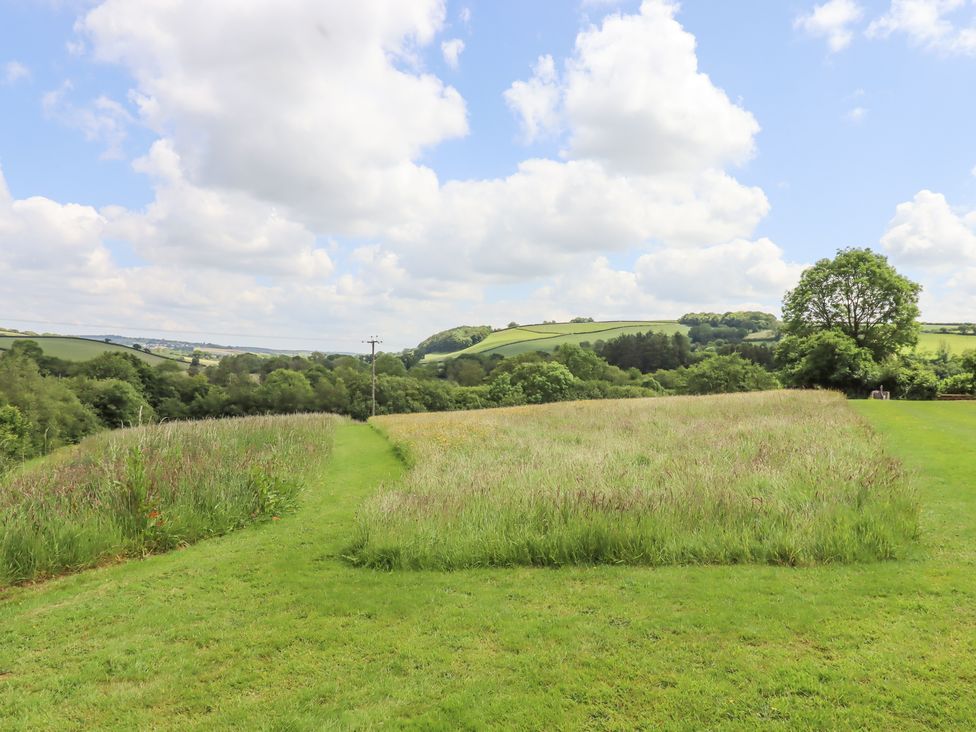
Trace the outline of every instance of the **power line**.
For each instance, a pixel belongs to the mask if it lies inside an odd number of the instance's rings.
[[[376,345],[381,343],[384,341],[378,339],[378,336],[373,335],[367,340],[361,342],[371,344],[372,387],[372,416],[376,416]]]

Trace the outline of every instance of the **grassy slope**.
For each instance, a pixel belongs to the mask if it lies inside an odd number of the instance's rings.
[[[674,321],[608,321],[593,323],[564,323],[521,326],[494,332],[478,343],[463,350],[447,354],[428,354],[425,360],[440,360],[466,354],[483,353],[510,356],[534,350],[550,351],[565,343],[579,344],[586,341],[607,340],[623,335],[657,331],[670,333],[687,332],[688,328]]]
[[[189,363],[152,354],[121,345],[80,338],[55,336],[51,337],[0,336],[0,349],[7,349],[15,340],[32,340],[39,344],[46,355],[70,361],[80,361],[89,360],[107,352],[119,352],[132,354],[152,365],[168,362],[178,363],[184,367],[188,367]]]
[[[976,404],[865,402],[855,406],[888,434],[892,447],[922,473],[923,539],[915,556],[906,562],[799,570],[775,567],[571,568],[387,574],[349,568],[333,555],[346,540],[359,501],[400,470],[389,447],[367,427],[352,424],[339,432],[334,463],[316,468],[322,488],[299,515],[169,555],[95,571],[7,594],[0,603],[0,728],[333,729],[396,726],[435,728],[633,728],[639,724],[676,729],[972,729],[976,724],[971,688],[976,672],[976,466],[970,456],[976,425]]]

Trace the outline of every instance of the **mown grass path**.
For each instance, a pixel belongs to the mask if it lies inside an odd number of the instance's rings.
[[[0,601],[0,729],[345,729],[390,727],[552,729],[705,729],[976,729],[976,572],[976,469],[971,448],[976,426],[976,405],[857,404],[920,475],[924,536],[915,556],[905,562],[806,569],[769,567],[577,568],[384,573],[350,568],[336,555],[350,535],[355,510],[365,496],[400,469],[387,443],[362,424],[340,428],[332,463],[318,467],[315,485],[298,516],[168,554],[5,593]]]

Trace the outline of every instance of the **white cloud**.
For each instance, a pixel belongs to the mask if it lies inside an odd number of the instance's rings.
[[[516,173],[504,179],[450,182],[443,187],[439,209],[390,234],[390,240],[400,248],[411,270],[429,276],[463,277],[483,281],[510,281],[554,274],[577,265],[580,256],[608,252],[624,252],[656,241],[678,248],[689,248],[749,235],[770,207],[761,189],[745,187],[723,173],[708,170],[696,178],[613,175],[596,161],[557,161],[538,159],[523,162]],[[449,247],[451,257],[438,256],[436,250]]]
[[[970,171],[972,176],[976,177],[976,166],[975,164],[971,171]]]
[[[613,14],[577,35],[573,57],[567,60],[558,87],[558,104],[553,104],[556,71],[540,61],[532,80],[514,84],[509,92],[509,103],[514,93],[520,101],[515,106],[528,130],[534,129],[526,120],[544,120],[546,129],[555,129],[554,116],[560,114],[569,133],[566,156],[598,160],[613,170],[627,174],[697,171],[743,163],[753,155],[758,123],[750,113],[734,103],[698,69],[694,37],[676,21],[677,4],[664,0],[645,0],[636,15]],[[536,111],[534,117],[523,113],[527,109]]]
[[[894,216],[881,240],[882,246],[896,265],[904,266],[907,272],[923,284],[922,310],[925,317],[938,320],[973,320],[976,285],[976,211],[954,210],[942,194],[922,189],[912,200],[898,205]]]
[[[863,122],[867,115],[868,111],[864,106],[857,106],[848,111],[846,116],[849,121],[856,124]]]
[[[370,236],[437,193],[437,179],[430,169],[416,163],[423,151],[443,141],[468,134],[465,103],[457,91],[434,76],[416,69],[416,48],[429,44],[444,25],[445,8],[442,0],[363,0],[353,3],[324,3],[313,0],[298,0],[284,5],[270,1],[249,3],[248,13],[229,13],[225,2],[206,0],[170,2],[105,0],[77,24],[98,60],[124,65],[135,80],[134,94],[144,123],[171,141],[194,184],[240,190],[258,198],[297,210],[306,221],[333,233]]]
[[[800,29],[812,36],[826,38],[830,52],[838,52],[848,47],[853,39],[853,28],[864,16],[864,9],[854,0],[829,0],[815,7],[807,14],[797,17],[794,23],[794,28]]]
[[[504,94],[506,102],[512,111],[519,117],[525,142],[533,142],[543,137],[557,133],[560,126],[560,115],[559,108],[562,92],[558,84],[555,63],[551,55],[539,56],[530,81],[515,81]]]
[[[737,239],[724,244],[690,250],[665,249],[644,255],[637,262],[636,269],[639,285],[646,291],[653,293],[658,297],[684,303],[708,303],[718,305],[729,302],[778,303],[785,291],[795,285],[803,269],[802,265],[786,262],[782,249],[766,238],[755,241]]]
[[[301,224],[287,219],[272,206],[241,192],[199,187],[185,180],[180,159],[167,139],[154,144],[148,156],[135,161],[134,168],[154,178],[156,194],[154,202],[143,213],[119,212],[113,216],[111,233],[133,242],[137,253],[152,263],[196,269],[207,269],[225,272],[258,273],[279,278],[327,279],[333,272],[334,266],[327,252],[315,246],[316,236]]]
[[[5,85],[12,85],[21,80],[29,79],[31,75],[30,69],[23,64],[15,60],[4,63],[0,70],[0,84]]]
[[[964,264],[976,265],[976,212],[957,212],[950,207],[944,195],[923,189],[911,201],[899,204],[886,232],[881,240],[883,247],[898,261],[930,269],[952,269]]]
[[[471,21],[472,17],[472,12],[470,8],[466,6],[461,8],[459,12],[459,18],[463,25],[470,26]]]
[[[465,47],[464,41],[460,39],[455,38],[441,42],[441,50],[445,63],[453,69],[458,69],[460,56]]]
[[[887,13],[871,23],[866,31],[869,38],[885,38],[897,33],[906,35],[911,43],[924,49],[945,54],[976,55],[976,13],[968,13],[963,20],[958,13],[967,7],[967,0],[892,0]]]

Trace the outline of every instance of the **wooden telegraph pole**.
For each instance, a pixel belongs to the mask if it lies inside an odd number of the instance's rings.
[[[376,351],[376,345],[382,343],[382,340],[379,340],[375,335],[362,342],[371,344],[372,387],[372,416],[376,416],[376,367],[375,363]]]

